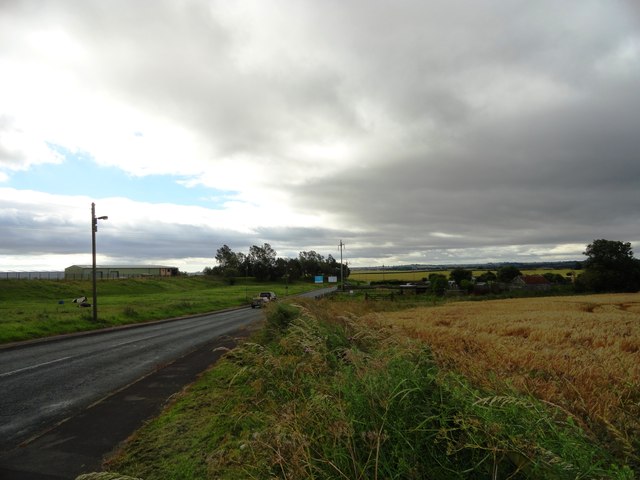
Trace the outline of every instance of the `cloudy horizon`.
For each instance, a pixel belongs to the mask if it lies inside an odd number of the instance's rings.
[[[95,201],[97,214],[110,217],[98,224],[98,264],[170,264],[190,273],[214,265],[215,251],[225,243],[238,253],[268,242],[282,258],[311,250],[339,258],[338,242],[346,244],[345,259],[352,266],[582,260],[586,245],[599,238],[640,244],[640,6],[631,0],[509,1],[505,0],[301,1],[143,0],[138,2],[85,0],[20,0],[0,3],[0,270],[61,270],[70,265],[91,263],[90,207]]]

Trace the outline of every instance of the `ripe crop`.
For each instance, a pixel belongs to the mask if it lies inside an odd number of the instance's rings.
[[[637,464],[640,456],[640,294],[603,295],[517,299],[477,302],[457,302],[435,307],[369,314],[369,318],[384,325],[404,328],[409,336],[424,340],[431,348],[439,364],[464,375],[477,385],[496,391],[512,388],[518,391],[531,394],[544,401],[561,407],[587,430],[618,454]]]

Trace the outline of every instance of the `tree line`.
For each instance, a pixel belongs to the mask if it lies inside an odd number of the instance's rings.
[[[204,273],[208,275],[219,275],[234,283],[236,277],[250,276],[262,281],[275,281],[284,279],[295,280],[313,279],[316,275],[340,276],[340,264],[331,254],[326,257],[314,251],[301,251],[297,258],[280,258],[270,244],[266,243],[261,246],[252,245],[247,253],[234,252],[228,245],[224,245],[217,250],[215,258],[218,266],[205,268]],[[640,260],[635,258],[630,243],[603,239],[598,239],[589,244],[583,253],[588,258],[582,263],[583,271],[574,281],[575,289],[580,292],[636,292],[640,290]],[[472,271],[459,268],[450,272],[449,278],[439,274],[433,274],[428,278],[435,290],[446,290],[449,280],[455,281],[461,288],[472,287]],[[517,267],[507,265],[497,269],[496,273],[488,272],[473,280],[477,282],[490,282],[508,283],[521,274]],[[571,280],[558,274],[548,273],[543,275],[553,284],[571,283]],[[347,265],[343,263],[343,273],[345,280],[349,275],[350,271]]]
[[[603,239],[598,239],[589,244],[583,254],[588,257],[582,264],[582,273],[574,279],[573,272],[568,273],[566,277],[557,273],[548,272],[542,275],[552,285],[565,285],[572,284],[577,292],[636,292],[640,290],[640,260],[635,258],[629,242],[614,241]],[[475,291],[475,284],[487,284],[491,286],[491,291],[499,292],[502,285],[508,284],[523,273],[515,265],[506,265],[498,268],[496,272],[488,271],[473,279],[472,270],[463,268],[456,268],[450,271],[449,276],[435,272],[422,280],[428,283],[432,292],[438,295],[443,295],[450,286],[449,282],[454,282],[460,290],[470,292]]]
[[[319,275],[340,277],[340,263],[330,254],[326,257],[314,251],[301,251],[297,258],[286,258],[278,257],[276,252],[269,243],[265,243],[261,246],[252,245],[247,253],[235,252],[226,244],[217,249],[215,257],[218,266],[205,268],[203,274],[208,275],[219,275],[229,280],[232,284],[236,277],[253,277],[260,281],[276,281],[285,279],[293,281],[311,279]],[[345,279],[350,275],[348,265],[342,264],[342,273]]]
[[[575,280],[575,290],[579,292],[636,292],[640,290],[640,260],[635,258],[630,242],[615,241],[603,239],[598,239],[587,245],[583,254],[588,257],[583,263],[583,271]],[[479,282],[495,282],[508,283],[523,273],[515,266],[506,266],[498,269],[497,273],[487,272],[475,280]],[[463,289],[471,287],[471,271],[460,269],[456,269],[450,272],[450,280],[454,281]],[[550,283],[559,285],[571,282],[560,274],[546,273],[543,275]],[[434,278],[437,288],[442,289],[446,280]]]

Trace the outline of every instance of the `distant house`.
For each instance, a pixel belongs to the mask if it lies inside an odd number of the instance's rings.
[[[113,279],[139,277],[170,277],[179,275],[179,269],[176,267],[160,265],[111,265],[107,266],[96,266],[96,279]],[[92,265],[73,265],[65,269],[64,276],[65,279],[92,279]]]
[[[540,275],[522,275],[515,278],[511,283],[511,288],[521,289],[538,290],[549,290],[552,285],[544,276]]]

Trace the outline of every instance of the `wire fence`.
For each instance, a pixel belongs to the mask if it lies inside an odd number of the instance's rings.
[[[65,271],[27,271],[29,272],[21,271],[6,271],[4,272],[0,272],[0,280],[22,279],[27,280],[36,279],[59,280],[65,279]]]
[[[39,279],[48,280],[91,280],[92,276],[91,272],[72,273],[61,271],[33,271],[29,272],[23,271],[5,271],[0,273],[0,280],[35,280]],[[98,271],[96,274],[96,280],[112,280],[136,278],[169,278],[177,276],[173,274],[155,274],[135,272],[137,273],[108,272]]]

